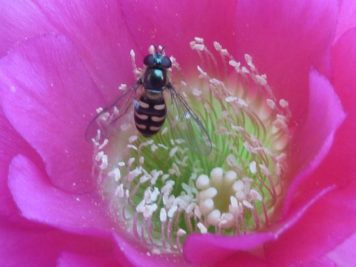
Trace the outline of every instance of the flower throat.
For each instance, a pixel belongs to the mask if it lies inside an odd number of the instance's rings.
[[[238,62],[232,55],[217,42],[213,43],[214,53],[208,49],[202,38],[195,38],[190,44],[191,48],[198,53],[202,63],[197,69],[196,78],[187,80],[180,79],[181,69],[176,60],[171,56],[172,67],[169,71],[173,83],[199,117],[207,132],[211,141],[212,148],[210,153],[200,153],[184,138],[176,134],[173,128],[175,113],[167,100],[167,109],[173,119],[165,123],[158,133],[146,139],[136,131],[132,108],[125,113],[119,125],[115,125],[118,133],[107,138],[99,130],[93,139],[94,149],[94,173],[103,196],[109,202],[113,216],[121,229],[153,253],[179,253],[186,237],[191,233],[215,233],[223,235],[238,235],[264,229],[273,219],[274,211],[283,192],[283,178],[286,171],[286,152],[290,138],[289,125],[290,114],[287,101],[283,99],[276,99],[267,81],[267,76],[258,72],[250,55],[245,54],[245,63]],[[140,77],[144,70],[136,67],[135,54],[131,52],[135,76]],[[127,85],[120,85],[119,90],[127,90]],[[194,135],[200,133],[193,130],[189,134]]]

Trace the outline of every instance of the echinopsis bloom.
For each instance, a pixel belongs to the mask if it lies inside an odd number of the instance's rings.
[[[222,5],[213,1],[125,1],[115,0],[95,1],[5,1],[1,1],[0,24],[0,151],[0,261],[2,266],[175,266],[313,266],[354,265],[353,251],[347,259],[342,253],[353,247],[356,225],[354,168],[355,96],[355,43],[354,0],[320,0],[288,2],[281,0],[228,0]],[[199,118],[211,140],[200,138],[201,128],[189,123],[190,115],[176,110],[167,95],[168,118],[158,135],[148,138],[140,136],[134,125],[132,109],[115,124],[110,123],[110,114],[104,112],[100,118],[114,134],[94,133],[92,142],[86,142],[84,135],[96,108],[103,107],[130,89],[138,75],[142,75],[142,60],[149,44],[163,44],[174,65],[168,75],[175,87]],[[130,63],[130,54],[133,60],[136,53],[133,78]]]
[[[172,83],[176,85],[198,115],[200,122],[211,139],[201,141],[213,147],[207,150],[199,141],[203,133],[189,113],[180,114],[171,101],[167,101],[169,113],[166,123],[159,133],[149,138],[139,135],[133,123],[133,112],[119,107],[101,112],[92,140],[94,147],[95,172],[103,195],[112,206],[112,212],[119,225],[135,239],[144,244],[152,253],[180,253],[186,236],[194,232],[205,233],[209,232],[226,235],[239,235],[263,229],[269,225],[274,212],[282,196],[287,165],[287,148],[291,133],[289,122],[290,113],[286,99],[276,99],[267,81],[267,75],[259,73],[250,55],[245,54],[245,63],[238,62],[219,42],[214,42],[214,53],[209,50],[202,38],[195,37],[190,45],[200,56],[202,65],[197,65],[197,78],[193,80],[182,80],[179,65],[174,57],[170,57],[174,67],[171,74]],[[135,61],[135,53],[131,51],[134,73],[141,78],[144,69],[137,69]],[[121,84],[119,90],[133,90],[125,84]],[[104,136],[105,128],[116,134]],[[175,126],[179,123],[183,124],[180,129]]]

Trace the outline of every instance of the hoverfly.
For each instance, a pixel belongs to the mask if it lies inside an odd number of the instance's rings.
[[[160,131],[167,118],[172,134],[176,139],[183,139],[191,149],[207,154],[210,153],[212,146],[210,138],[205,127],[181,94],[180,95],[170,81],[167,71],[172,67],[172,63],[169,57],[165,55],[162,47],[154,47],[153,52],[145,56],[143,62],[145,68],[133,87],[127,90],[115,100],[113,104],[105,108],[92,120],[87,129],[85,138],[89,141],[96,136],[98,130],[100,130],[100,134],[106,137],[110,136],[117,128],[125,114],[126,115],[132,106],[134,110],[134,121],[137,129],[144,137],[151,137]],[[164,94],[165,90],[169,92],[171,104],[168,111]]]

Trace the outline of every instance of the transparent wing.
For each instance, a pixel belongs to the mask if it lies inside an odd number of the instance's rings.
[[[136,98],[136,92],[140,85],[141,84],[136,84],[135,86],[127,90],[115,100],[112,104],[105,108],[92,119],[88,126],[86,130],[85,137],[88,142],[92,142],[92,139],[103,140],[111,135],[117,128],[121,120],[124,116],[129,110],[132,106]]]
[[[175,139],[183,139],[187,146],[192,149],[196,152],[206,155],[210,153],[212,149],[212,145],[211,140],[206,129],[201,121],[197,115],[193,111],[182,95],[177,92],[171,84],[168,87],[170,93],[171,101],[171,106],[168,107],[169,112],[168,116],[168,120],[170,124],[172,134],[174,135]]]

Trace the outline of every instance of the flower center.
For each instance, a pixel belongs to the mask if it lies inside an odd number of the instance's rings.
[[[198,69],[198,79],[183,80],[179,78],[180,69],[178,64],[172,56],[172,82],[176,87],[177,92],[185,99],[210,138],[212,148],[210,153],[203,153],[190,141],[202,134],[200,127],[186,127],[190,131],[176,130],[175,123],[197,123],[189,116],[182,122],[177,109],[173,108],[168,96],[165,96],[168,113],[166,121],[158,133],[150,137],[141,136],[135,126],[131,109],[120,116],[119,124],[109,126],[118,130],[117,134],[106,136],[99,130],[97,135],[93,140],[95,151],[94,168],[102,193],[110,202],[114,216],[120,225],[136,239],[155,253],[176,253],[180,251],[182,243],[187,235],[194,232],[232,235],[261,230],[269,224],[282,193],[283,185],[283,177],[286,170],[286,150],[290,136],[288,128],[289,115],[288,102],[283,99],[277,100],[268,84],[266,75],[259,73],[250,56],[245,54],[245,64],[237,61],[218,42],[214,43],[215,53],[211,52],[200,37],[191,42],[191,48],[197,51],[203,63]],[[142,76],[143,70],[133,67],[138,77]],[[112,114],[104,114],[102,120],[108,120]],[[119,89],[127,89],[123,84]]]

